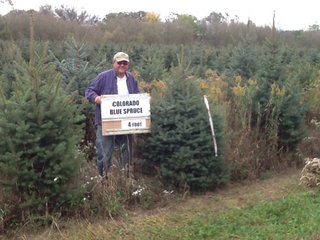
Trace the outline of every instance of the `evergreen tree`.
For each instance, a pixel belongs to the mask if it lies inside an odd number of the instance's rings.
[[[284,49],[279,47],[277,43],[274,41],[267,43],[266,56],[263,62],[264,69],[261,67],[260,78],[260,91],[257,92],[256,101],[258,103],[257,112],[261,117],[261,123],[260,128],[264,137],[266,137],[270,150],[275,146],[277,151],[283,149],[292,151],[295,150],[298,144],[302,139],[304,135],[304,111],[303,107],[300,103],[300,95],[296,83],[294,83],[293,79],[287,79],[284,74],[285,70],[285,65],[281,62],[285,53]]]
[[[1,186],[7,189],[17,201],[10,203],[13,218],[18,219],[29,214],[43,215],[49,213],[68,209],[71,200],[77,196],[76,192],[70,190],[70,183],[78,172],[80,164],[77,147],[81,138],[81,126],[77,124],[82,118],[75,105],[72,96],[66,95],[61,86],[61,75],[56,72],[54,63],[47,58],[46,50],[41,54],[34,55],[30,62],[16,67],[17,71],[16,80],[11,97],[7,98],[1,93],[0,130],[0,166]]]
[[[148,52],[147,57],[142,56],[143,65],[142,63],[141,67],[137,67],[137,69],[141,74],[142,80],[143,78],[146,82],[150,82],[153,80],[159,80],[163,79],[164,73],[164,66],[162,58],[160,57],[161,51],[159,52],[155,51],[157,49],[149,49],[154,51],[155,52],[153,53],[149,53]]]
[[[62,74],[63,78],[63,83],[65,86],[67,92],[72,93],[74,92],[78,94],[77,98],[79,103],[83,104],[82,98],[84,95],[85,88],[86,88],[96,75],[96,74],[102,70],[104,61],[102,61],[95,65],[92,64],[93,60],[94,59],[90,59],[90,49],[88,44],[84,43],[78,43],[74,38],[70,38],[65,41],[65,46],[66,58],[60,61],[56,58],[58,69]]]
[[[257,65],[256,61],[258,53],[256,49],[248,44],[248,45],[236,47],[233,51],[233,56],[230,60],[230,64],[229,65],[232,72],[235,76],[239,75],[243,78],[248,79],[252,77],[256,72]]]
[[[175,186],[182,186],[186,184],[192,189],[204,189],[213,188],[218,184],[226,180],[227,172],[222,156],[223,152],[223,144],[222,121],[215,115],[214,119],[217,142],[220,150],[217,157],[215,156],[211,132],[206,108],[195,81],[180,78],[176,78],[170,82],[168,89],[163,97],[153,97],[151,110],[152,126],[151,133],[139,146],[140,152],[144,158],[156,165],[160,166],[162,177],[166,182]]]
[[[18,46],[15,44],[11,42],[4,41],[0,41],[0,53],[1,51],[0,60],[0,77],[2,76],[3,80],[1,81],[2,87],[3,90],[6,97],[12,96],[11,95],[11,94],[15,80],[15,74],[13,70],[14,68],[15,70],[14,64],[20,63],[24,61]]]
[[[86,152],[87,158],[90,159],[95,155],[94,143],[95,139],[94,118],[94,106],[90,104],[85,100],[84,95],[85,89],[96,75],[96,74],[102,70],[103,64],[106,61],[102,61],[94,66],[90,61],[90,49],[88,44],[82,43],[78,43],[74,38],[70,38],[65,42],[66,54],[66,58],[60,61],[56,57],[56,62],[59,70],[62,74],[63,84],[67,93],[72,94],[76,94],[76,103],[78,104],[78,108],[82,110],[80,111],[87,117],[84,119],[85,125],[85,133],[84,140],[81,145],[86,147],[87,151]]]
[[[302,104],[301,98],[301,94],[298,89],[287,81],[288,82],[287,87],[287,92],[282,102],[279,116],[279,120],[278,141],[279,147],[284,148],[284,150],[294,151],[297,147],[300,142],[305,136],[306,132],[305,131],[304,118],[305,120],[305,108]]]

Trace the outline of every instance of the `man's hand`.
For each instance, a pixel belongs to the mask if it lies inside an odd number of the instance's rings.
[[[97,104],[101,104],[101,96],[97,96],[95,99],[95,103]]]

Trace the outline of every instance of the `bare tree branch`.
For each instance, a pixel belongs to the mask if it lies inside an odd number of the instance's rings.
[[[7,3],[12,6],[13,6],[13,4],[12,0],[0,0],[0,3]]]

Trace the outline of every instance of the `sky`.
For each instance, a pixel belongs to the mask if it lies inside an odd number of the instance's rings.
[[[280,30],[307,30],[310,25],[316,24],[320,24],[320,12],[317,4],[318,0],[299,0],[293,1],[285,0],[266,0],[262,1],[256,0],[167,0],[114,0],[110,1],[106,0],[12,0],[14,6],[12,7],[6,3],[0,3],[0,14],[3,15],[14,9],[21,10],[28,10],[33,9],[38,11],[40,6],[49,5],[55,8],[63,5],[70,8],[74,8],[79,13],[84,10],[91,16],[96,15],[102,19],[107,13],[132,12],[142,11],[158,13],[163,20],[170,16],[170,13],[185,14],[194,16],[199,20],[208,16],[212,12],[227,14],[232,18],[238,16],[240,22],[246,23],[249,19],[254,22],[257,26],[272,26],[273,16],[275,12],[275,20],[276,28]]]

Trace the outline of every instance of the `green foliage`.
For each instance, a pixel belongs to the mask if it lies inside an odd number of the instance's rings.
[[[34,62],[24,63],[20,66],[16,65],[17,70],[16,81],[11,98],[6,98],[1,94],[0,131],[0,163],[1,187],[5,188],[16,201],[10,203],[13,218],[21,220],[31,214],[42,215],[58,211],[66,211],[74,199],[79,195],[69,187],[78,172],[81,161],[80,160],[77,147],[81,138],[81,127],[78,123],[82,118],[73,102],[72,96],[65,94],[60,86],[61,76],[55,71],[55,66],[47,57],[45,48],[42,53],[38,53]]]
[[[164,69],[163,58],[159,57],[159,53],[155,52],[152,56],[150,53],[146,55],[149,57],[142,57],[142,59],[143,63],[141,68],[136,68],[141,72],[141,76],[146,82],[150,82],[153,80],[159,80],[163,79],[165,71]]]
[[[304,136],[304,128],[303,124],[304,120],[304,108],[301,104],[299,89],[300,84],[296,84],[297,81],[288,80],[285,75],[285,69],[286,65],[281,63],[284,57],[285,49],[279,47],[276,43],[267,42],[267,53],[263,60],[265,68],[260,70],[259,75],[261,79],[259,90],[256,95],[254,102],[258,102],[255,114],[261,117],[261,122],[259,127],[262,135],[271,146],[270,150],[285,150],[294,151]]]
[[[4,41],[0,41],[0,50],[2,54],[1,53],[0,60],[0,77],[2,77],[2,79],[0,83],[1,84],[1,88],[6,97],[12,96],[11,95],[16,76],[15,75],[15,64],[24,62],[20,49],[15,43]]]
[[[162,176],[166,182],[175,186],[182,186],[186,184],[192,189],[204,189],[213,188],[218,184],[226,180],[227,175],[226,166],[222,159],[223,151],[223,139],[222,120],[218,115],[214,115],[215,131],[218,144],[218,156],[215,157],[208,115],[202,98],[199,90],[195,82],[188,79],[176,78],[170,82],[168,89],[165,93],[164,97],[154,97],[152,101],[152,130],[151,134],[141,145],[141,153],[144,158],[156,165],[160,165]]]
[[[65,41],[65,58],[61,61],[56,57],[56,62],[58,70],[62,75],[63,82],[62,86],[68,94],[75,94],[75,98],[77,106],[84,115],[85,127],[85,135],[84,140],[81,145],[82,149],[86,149],[85,153],[87,158],[91,158],[95,155],[95,151],[93,142],[95,141],[95,134],[93,122],[94,122],[94,110],[93,106],[86,101],[84,97],[85,89],[96,75],[98,72],[102,71],[102,66],[105,61],[93,59],[90,55],[92,51],[89,45],[84,42],[79,44],[74,38],[70,38]],[[101,61],[95,65],[95,61]]]
[[[283,147],[286,150],[292,151],[296,150],[298,145],[305,136],[306,132],[305,131],[304,123],[305,115],[305,109],[301,103],[301,98],[298,90],[293,86],[286,88],[288,89],[287,93],[282,102],[279,118],[279,124],[278,137],[279,147]]]
[[[316,116],[318,116],[320,112],[319,102],[320,100],[320,94],[319,96],[320,90],[320,78],[318,75],[317,77],[313,79],[313,81],[308,87],[304,93],[304,105],[308,108],[308,112],[311,114],[313,114]]]
[[[246,79],[248,79],[253,76],[256,71],[257,67],[257,63],[256,61],[258,53],[255,48],[254,48],[248,44],[247,46],[235,48],[233,52],[233,56],[230,63],[230,67],[232,70],[234,75],[239,75]]]
[[[60,61],[56,59],[59,71],[62,73],[63,79],[67,93],[71,93],[76,92],[80,100],[84,94],[85,88],[89,85],[90,81],[95,77],[98,72],[102,70],[102,63],[100,63],[95,66],[89,63],[90,58],[89,54],[90,52],[89,45],[85,43],[78,43],[74,38],[70,38],[65,41],[65,49],[66,55],[65,59]]]
[[[5,23],[4,19],[0,16],[0,39],[9,39],[9,30]]]

